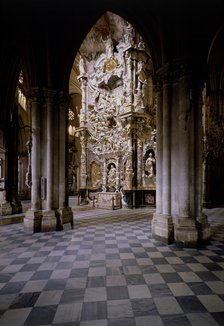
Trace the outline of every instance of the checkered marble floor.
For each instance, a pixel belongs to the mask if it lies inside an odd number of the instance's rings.
[[[171,326],[175,325],[188,326],[209,326],[224,325],[224,236],[217,239],[214,234],[211,242],[206,248],[196,249],[181,249],[173,245],[166,245],[152,238],[151,231],[151,224],[152,214],[147,210],[102,212],[98,218],[76,218],[73,230],[66,231],[30,234],[24,232],[22,223],[4,226],[0,227],[0,325],[11,326],[27,325],[104,326]]]

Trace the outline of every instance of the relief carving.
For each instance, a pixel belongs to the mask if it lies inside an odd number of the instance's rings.
[[[150,186],[155,186],[155,169],[150,168],[150,163],[145,164],[145,158],[146,148],[149,144],[152,134],[155,129],[155,114],[156,110],[153,90],[153,86],[151,57],[147,47],[142,38],[135,30],[131,24],[112,14],[108,18],[117,22],[112,25],[112,30],[103,33],[98,38],[97,49],[92,48],[91,54],[86,51],[85,43],[80,49],[81,56],[79,63],[80,76],[78,76],[82,92],[82,106],[79,116],[79,126],[76,130],[76,135],[80,137],[81,151],[81,176],[87,187],[89,180],[93,188],[101,185],[102,191],[121,191],[121,189],[132,189],[138,185],[133,185],[135,173],[142,178],[146,177],[151,180]],[[92,42],[91,35],[95,37],[101,26],[100,21],[97,29],[87,37],[87,41]],[[138,156],[134,146],[135,142],[142,148]],[[121,28],[119,34],[113,30],[114,26]],[[86,131],[84,139],[80,132],[82,128]],[[143,182],[140,180],[137,184],[142,186]],[[135,166],[140,171],[133,171]],[[85,154],[88,147],[88,155]],[[155,157],[153,157],[154,163],[155,167]],[[91,168],[87,167],[92,163]]]

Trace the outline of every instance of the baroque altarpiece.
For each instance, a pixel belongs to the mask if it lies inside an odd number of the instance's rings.
[[[78,79],[80,84],[82,95],[81,109],[78,113],[79,123],[76,133],[80,143],[80,165],[79,174],[80,193],[82,198],[96,199],[96,206],[103,207],[138,207],[155,204],[156,158],[156,127],[155,123],[156,107],[156,100],[154,95],[152,78],[153,74],[151,57],[147,46],[140,34],[127,22],[114,14],[106,13],[96,25],[94,30],[90,32],[89,38],[98,37],[99,46],[97,51],[89,56],[85,51],[85,46],[80,48],[79,67]],[[107,20],[107,29],[101,27]]]

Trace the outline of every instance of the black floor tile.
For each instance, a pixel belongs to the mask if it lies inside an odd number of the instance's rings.
[[[108,319],[108,326],[136,326],[135,320],[132,318],[124,318],[120,319],[121,318],[117,319]]]
[[[83,302],[85,291],[85,289],[80,288],[82,289],[76,288],[78,289],[69,289],[64,291],[61,298],[60,303],[60,304],[64,304],[76,302]]]
[[[0,291],[1,296],[3,294],[12,294],[19,293],[22,289],[26,283],[27,282],[11,282],[7,283]]]
[[[16,309],[20,308],[33,307],[40,294],[40,292],[36,292],[32,293],[22,293],[18,294],[18,295],[14,300],[10,306],[9,309]]]
[[[128,290],[126,286],[113,286],[111,287],[107,287],[107,300],[114,300],[129,299],[129,297]]]
[[[219,279],[215,274],[210,271],[202,271],[200,272],[195,272],[202,281],[219,281]]]
[[[34,307],[31,311],[26,320],[24,324],[24,326],[31,326],[44,325],[51,324],[55,315],[57,307],[56,305],[51,305],[53,306],[38,307]]]
[[[81,316],[81,320],[95,320],[106,319],[107,317],[107,303],[103,301],[101,302],[91,302],[83,303],[83,307]]]
[[[154,315],[158,315],[158,311],[154,303],[153,299],[149,298],[150,299],[135,299],[131,300],[132,307],[133,311],[135,317],[139,316]]]
[[[183,279],[177,274],[179,273],[161,273],[161,275],[167,284],[168,283],[172,283],[183,282]]]
[[[67,279],[50,279],[47,283],[44,288],[45,291],[52,290],[64,290],[65,288],[65,284],[66,286]]]
[[[93,277],[88,277],[87,282],[87,287],[93,288],[98,287],[105,287],[106,285],[106,277],[104,276],[97,276]]]
[[[196,295],[211,294],[212,292],[212,291],[206,284],[202,282],[198,283],[199,282],[192,282],[187,284],[190,288],[192,292]]]
[[[216,313],[211,313],[211,314],[218,324],[220,326],[224,326],[224,312],[214,312]]]
[[[141,275],[136,274],[134,275],[125,275],[126,281],[128,286],[129,285],[136,285],[145,284],[145,280],[143,276]]]
[[[167,285],[168,284],[150,284],[152,285],[148,285],[150,292],[153,298],[154,297],[159,297],[173,295],[172,293]]]
[[[164,326],[191,326],[191,324],[187,318],[188,317],[181,315],[175,316],[171,315],[173,316],[164,316],[162,317],[162,321]],[[203,325],[199,325],[197,326],[201,326]]]
[[[87,268],[75,268],[77,269],[72,269],[70,274],[70,278],[83,277],[89,276],[88,275],[88,273],[89,269]]]
[[[196,313],[207,312],[206,308],[202,304],[196,296],[178,296],[180,297],[176,297],[176,299],[184,312],[185,313]]]
[[[37,263],[35,265],[35,263],[33,264],[25,264],[20,270],[20,272],[29,271],[36,271],[39,267],[41,264]]]

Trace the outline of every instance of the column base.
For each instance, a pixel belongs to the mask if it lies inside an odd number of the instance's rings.
[[[57,230],[62,230],[73,229],[73,213],[71,207],[67,207],[65,208],[61,208],[58,210],[57,223]]]
[[[154,238],[158,240],[167,244],[169,244],[173,243],[174,239],[173,224],[172,217],[169,215],[167,215],[155,213],[153,216],[152,225],[152,234]]]
[[[24,220],[24,230],[28,232],[34,232],[32,233],[40,232],[41,230],[41,229],[42,211],[40,210],[35,211],[30,209],[26,212]]]
[[[11,215],[12,213],[12,207],[10,203],[8,202],[2,202],[0,205],[0,215]]]
[[[17,214],[22,213],[22,205],[20,201],[15,201],[17,202],[13,202],[11,203],[12,207],[12,214]]]
[[[212,208],[212,205],[211,201],[203,201],[202,206],[203,208],[207,208],[208,209]]]
[[[197,247],[198,243],[198,232],[195,219],[188,217],[189,218],[184,217],[184,218],[179,217],[175,219],[174,228],[174,236],[176,245],[180,247],[186,247],[193,248]]]
[[[210,235],[211,237],[210,228],[210,224],[208,223],[208,219],[206,215],[204,213],[201,217],[196,219],[196,223],[198,231],[198,244],[203,246],[204,245],[208,244],[210,241]]]
[[[45,210],[44,212],[43,210],[42,216],[41,231],[43,232],[56,231],[56,212],[53,210]]]

